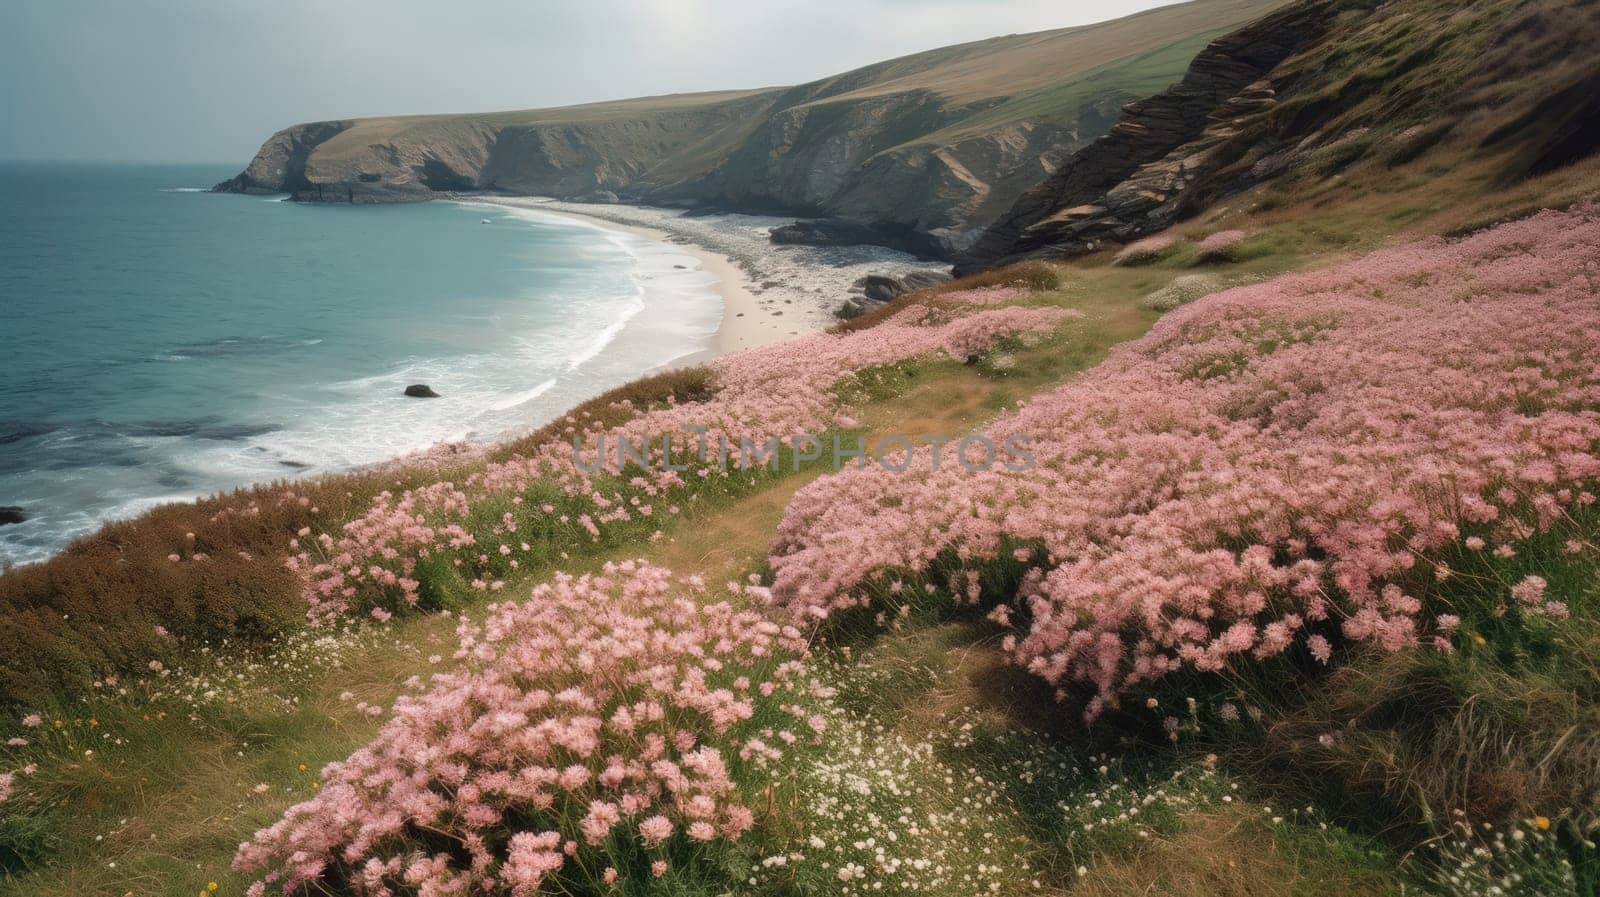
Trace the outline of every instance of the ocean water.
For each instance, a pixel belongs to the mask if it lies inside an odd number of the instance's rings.
[[[254,482],[359,466],[451,439],[490,440],[538,425],[589,396],[709,347],[722,312],[713,277],[682,249],[551,213],[443,202],[367,207],[301,205],[276,198],[210,194],[205,188],[233,173],[226,167],[0,164],[0,505],[22,505],[30,520],[0,528],[0,562],[38,561],[108,519],[128,516],[150,506]],[[444,398],[419,401],[400,394],[412,382],[427,382]]]

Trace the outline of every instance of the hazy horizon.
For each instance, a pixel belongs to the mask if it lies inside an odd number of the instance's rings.
[[[325,7],[310,0],[289,0],[269,7],[232,0],[159,0],[136,7],[103,0],[23,0],[0,8],[0,161],[244,164],[271,133],[294,123],[324,119],[537,108],[649,95],[798,84],[910,53],[990,37],[1088,24],[1170,4],[1173,0],[1111,0],[1091,6],[1034,0],[822,0],[803,9],[754,8],[726,0],[598,0],[537,5],[516,0],[483,0],[446,10],[411,0],[389,3],[365,0]]]

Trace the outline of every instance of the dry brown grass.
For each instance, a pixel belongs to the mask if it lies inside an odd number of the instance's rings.
[[[12,569],[0,576],[0,704],[35,703],[68,697],[87,687],[93,678],[140,668],[154,659],[170,660],[174,644],[157,633],[157,625],[186,640],[209,642],[227,639],[261,643],[304,621],[298,579],[284,567],[289,541],[301,527],[327,529],[366,505],[377,492],[404,484],[401,475],[371,473],[267,485],[190,503],[161,506],[133,519],[111,523],[44,562]]]
[[[1310,689],[1297,708],[1273,725],[1262,742],[1237,754],[1242,768],[1303,793],[1332,790],[1336,799],[1358,807],[1383,807],[1391,825],[1423,833],[1449,824],[1458,810],[1472,821],[1494,823],[1540,815],[1555,817],[1600,806],[1600,670],[1570,671],[1558,678],[1460,664],[1414,652],[1378,657],[1345,667]],[[1600,637],[1590,637],[1590,646],[1570,649],[1566,656],[1580,664],[1600,656]]]
[[[763,490],[734,502],[731,506],[703,517],[693,516],[671,537],[646,553],[652,561],[673,570],[694,571],[712,583],[721,583],[740,576],[765,564],[772,537],[794,493],[823,474],[824,470],[816,469],[786,477]],[[642,554],[636,545],[617,554],[633,558]]]
[[[1261,807],[1241,804],[1217,811],[1188,813],[1176,835],[1155,837],[1127,856],[1107,858],[1099,863],[1069,891],[1075,897],[1297,897],[1332,894],[1353,896],[1399,894],[1393,879],[1379,875],[1363,875],[1358,868],[1328,862],[1325,855],[1309,857],[1280,842]]]
[[[499,445],[490,455],[491,460],[499,460],[516,455],[529,453],[542,444],[565,437],[564,429],[579,420],[589,427],[599,426],[610,427],[622,424],[640,412],[674,402],[679,404],[704,401],[715,395],[717,390],[714,372],[709,366],[700,365],[673,369],[626,383],[579,404],[555,420],[531,432]]]

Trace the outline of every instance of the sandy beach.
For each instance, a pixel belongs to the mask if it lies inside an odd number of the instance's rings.
[[[703,269],[717,278],[716,290],[723,302],[723,314],[715,339],[717,345],[707,353],[718,355],[778,342],[820,329],[815,323],[801,316],[784,314],[764,306],[757,298],[757,285],[749,274],[729,258],[661,229],[606,220],[607,227],[632,233],[643,238],[672,243],[697,260]],[[685,363],[699,363],[706,360],[704,354],[685,359]],[[583,215],[577,212],[550,210],[554,214]],[[516,205],[515,201],[506,201],[506,205]]]
[[[703,269],[717,278],[716,290],[723,301],[723,314],[713,347],[681,361],[699,364],[718,355],[766,345],[825,329],[834,323],[833,311],[848,297],[855,280],[868,273],[903,274],[913,270],[948,270],[946,265],[922,261],[888,248],[868,246],[842,247],[777,246],[766,237],[771,227],[794,219],[729,213],[688,217],[682,211],[628,205],[576,203],[537,197],[467,197],[462,200],[580,217],[648,239],[671,243],[696,259]]]

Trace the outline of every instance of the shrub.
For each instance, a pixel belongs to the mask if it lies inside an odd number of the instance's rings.
[[[46,860],[59,845],[61,831],[71,824],[60,812],[33,812],[7,807],[11,812],[0,813],[0,873],[18,873],[34,867]],[[0,782],[15,774],[0,775]],[[0,785],[0,792],[7,790]]]
[[[1550,830],[1549,822],[1540,818],[1488,830],[1455,820],[1446,838],[1431,843],[1422,859],[1429,864],[1427,881],[1441,893],[1459,897],[1591,897],[1600,881],[1596,877],[1598,860],[1593,845],[1581,848],[1576,861],[1564,837]]]
[[[1211,234],[1200,241],[1196,246],[1197,254],[1195,260],[1195,264],[1207,264],[1238,261],[1241,257],[1240,249],[1248,234],[1242,230],[1225,230]]]
[[[1308,169],[1320,177],[1328,177],[1339,173],[1365,156],[1373,145],[1374,141],[1366,128],[1358,128],[1334,141],[1311,152],[1305,163]]]
[[[1042,261],[1025,261],[988,271],[959,278],[936,289],[937,293],[953,293],[995,286],[1019,288],[1034,291],[1048,291],[1058,289],[1062,286],[1062,274],[1058,267]]]
[[[1006,644],[1014,659],[1061,690],[1087,690],[1092,718],[1126,693],[1182,668],[1211,672],[1283,655],[1310,666],[1330,662],[1341,647],[1449,650],[1453,609],[1432,589],[1451,551],[1514,555],[1592,503],[1600,469],[1600,378],[1591,351],[1600,336],[1600,208],[1568,213],[1548,213],[1458,242],[1428,240],[1324,271],[1227,291],[1178,311],[1089,374],[1033,401],[988,429],[991,442],[1028,437],[1034,462],[1028,470],[933,468],[929,449],[904,473],[852,469],[809,485],[792,499],[773,547],[774,592],[799,618],[815,621],[864,606],[894,610],[925,583],[964,601],[1005,600],[995,617],[1017,628]],[[1523,620],[1567,612],[1560,594],[1540,595],[1526,577],[1491,584]],[[1000,562],[1025,564],[1020,588],[997,594],[981,588],[981,573]],[[885,590],[879,577],[890,570],[913,588]]]
[[[1395,138],[1395,145],[1387,153],[1384,160],[1389,167],[1398,167],[1416,160],[1442,142],[1453,130],[1456,122],[1452,119],[1447,118],[1430,124],[1419,124],[1406,129]]]
[[[152,659],[170,659],[176,641],[157,635],[158,625],[175,635],[199,641],[231,637],[260,642],[300,622],[299,581],[281,565],[289,536],[317,518],[311,500],[277,486],[264,488],[154,510],[134,520],[109,524],[96,534],[76,542],[51,560],[10,570],[0,578],[0,705],[33,704],[79,691],[100,674],[143,668]],[[312,487],[313,496],[344,484],[329,480]]]
[[[1596,630],[1600,596],[1594,590],[1600,559],[1593,547],[1600,524],[1600,510],[1587,508],[1518,545],[1514,556],[1464,548],[1444,552],[1436,567],[1448,574],[1421,592],[1432,605],[1450,608],[1449,630],[1439,650],[1359,655],[1331,674],[1313,679],[1285,701],[1275,677],[1252,674],[1243,683],[1256,702],[1273,710],[1275,721],[1260,740],[1221,747],[1266,778],[1368,814],[1430,834],[1436,822],[1457,817],[1476,825],[1544,816],[1581,831],[1600,822],[1600,635]],[[1566,610],[1551,613],[1552,600],[1559,600]]]
[[[1160,259],[1177,245],[1177,238],[1170,234],[1162,233],[1138,240],[1123,247],[1113,258],[1113,264],[1128,267],[1150,264]]]
[[[482,627],[462,623],[459,657],[468,663],[466,672],[436,677],[433,689],[419,697],[402,698],[375,742],[323,771],[321,791],[239,849],[235,865],[242,872],[265,873],[250,893],[262,895],[268,883],[289,893],[487,893],[492,894],[603,893],[619,875],[639,884],[664,875],[716,874],[705,852],[740,837],[754,825],[753,798],[788,745],[818,740],[824,722],[802,710],[805,697],[796,680],[804,645],[799,633],[724,601],[709,603],[697,578],[679,582],[664,568],[631,562],[607,565],[600,577],[565,577],[538,587],[526,602],[493,606]],[[764,600],[764,589],[745,587],[745,600]]]
[[[1149,310],[1166,312],[1223,289],[1223,284],[1217,277],[1203,274],[1189,274],[1176,277],[1166,286],[1152,292],[1141,298],[1138,305]]]

